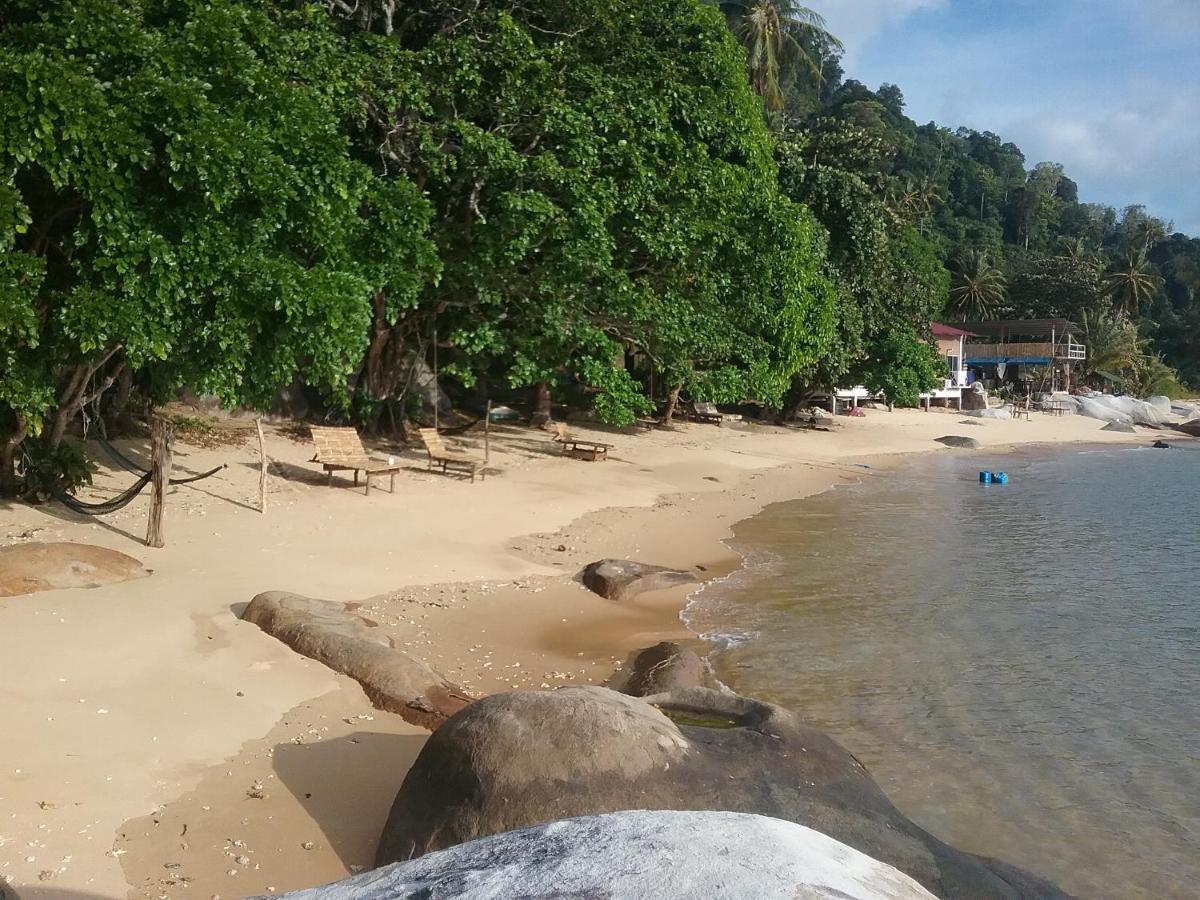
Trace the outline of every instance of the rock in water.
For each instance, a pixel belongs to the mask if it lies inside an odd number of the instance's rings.
[[[277,591],[256,595],[243,613],[242,618],[255,624],[296,651],[358,681],[368,697],[377,708],[396,713],[413,724],[433,729],[472,701],[467,694],[420,661],[393,647],[391,640],[362,618],[346,610],[343,604]]]
[[[16,596],[50,590],[73,588],[92,588],[145,576],[148,572],[137,559],[108,548],[69,542],[32,542],[0,548],[0,597]]]
[[[696,653],[677,643],[665,641],[635,653],[622,678],[613,687],[636,698],[680,689],[713,686],[703,663]]]
[[[1035,876],[1022,874],[1023,882],[979,859],[944,844],[899,813],[857,760],[837,743],[780,707],[698,687],[636,699],[599,687],[572,687],[550,692],[516,692],[483,698],[449,719],[430,737],[399,790],[380,842],[377,865],[403,861],[481,837],[565,818],[632,809],[718,810],[765,815],[812,827],[909,875],[942,898],[1058,898],[1066,895]]]
[[[976,439],[964,436],[952,435],[948,435],[934,439],[938,442],[946,446],[954,448],[971,449],[979,449],[981,445]]]
[[[796,824],[762,816],[723,812],[638,811],[569,819],[479,839],[324,887],[283,895],[294,900],[382,900],[396,898],[488,898],[492,900],[518,900],[522,898],[603,898],[607,900],[642,900],[646,898],[719,898],[723,900],[763,900],[767,898],[811,898],[815,900],[932,900],[932,895],[904,874],[814,830]]]
[[[581,576],[583,584],[595,593],[607,599],[622,601],[644,592],[697,582],[696,576],[691,573],[627,560],[607,559],[591,563],[585,567]]]

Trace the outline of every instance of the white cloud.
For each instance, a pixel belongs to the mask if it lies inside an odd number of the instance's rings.
[[[965,0],[848,0],[829,12],[831,27],[848,41],[847,75],[874,86],[886,81],[900,85],[914,120],[993,131],[1022,148],[1030,166],[1043,159],[1064,163],[1067,174],[1080,184],[1081,199],[1112,204],[1145,203],[1155,214],[1175,219],[1178,229],[1200,236],[1200,114],[1200,70],[1195,47],[1200,44],[1200,0],[1004,0],[1021,9],[981,7]]]
[[[818,0],[807,5],[823,15],[831,32],[843,42],[846,49],[844,65],[852,67],[863,47],[891,27],[897,25],[916,13],[941,9],[949,5],[950,0]]]

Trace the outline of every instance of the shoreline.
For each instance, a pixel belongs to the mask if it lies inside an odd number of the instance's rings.
[[[307,850],[297,840],[273,849],[271,871],[289,875],[253,885],[245,868],[229,877],[225,849],[188,841],[189,851],[211,853],[213,859],[177,864],[136,831],[141,808],[161,817],[189,802],[218,809],[198,796],[207,772],[245,770],[247,747],[311,710],[321,742],[343,740],[371,715],[371,730],[422,733],[369,707],[356,684],[297,655],[234,616],[239,605],[259,589],[284,588],[336,600],[352,600],[431,666],[475,692],[605,681],[632,651],[668,638],[701,644],[679,617],[690,595],[738,566],[737,553],[726,545],[734,525],[776,502],[803,498],[863,477],[863,463],[882,471],[919,452],[1009,452],[1031,444],[1123,446],[1150,443],[1158,434],[1100,435],[1094,421],[989,422],[968,432],[986,442],[983,451],[950,451],[930,442],[933,435],[957,432],[955,415],[906,411],[846,422],[831,433],[760,427],[682,426],[677,432],[618,436],[614,460],[600,466],[551,456],[527,446],[540,436],[506,428],[492,443],[503,476],[474,487],[415,471],[402,509],[385,493],[369,498],[275,476],[266,525],[283,532],[266,548],[260,522],[227,503],[245,496],[257,475],[248,461],[184,518],[174,494],[166,551],[145,552],[128,541],[134,528],[48,521],[47,510],[23,509],[8,538],[40,526],[54,538],[92,541],[153,559],[154,577],[87,591],[50,591],[0,603],[0,634],[45,641],[37,614],[62,605],[113,612],[112,602],[186,626],[155,654],[154,665],[126,675],[123,686],[168,714],[146,682],[206,656],[203,682],[227,698],[243,687],[247,699],[199,701],[166,692],[185,716],[177,736],[152,735],[160,755],[146,759],[149,728],[143,718],[125,718],[121,765],[90,761],[91,785],[67,776],[66,783],[88,801],[90,819],[57,801],[34,817],[26,807],[47,791],[47,773],[34,773],[22,791],[0,781],[0,808],[17,801],[10,831],[19,839],[36,827],[47,859],[59,853],[70,861],[50,870],[0,849],[0,869],[24,896],[52,885],[98,897],[133,895],[197,895],[210,869],[236,893],[310,885],[347,874],[354,852]],[[613,604],[592,595],[572,580],[585,563],[609,556],[683,568],[705,567],[706,582]],[[308,520],[352,516],[394,522],[397,514],[460,501],[467,492],[480,513],[464,524],[455,508],[430,520],[428,511],[416,514],[417,555],[394,564],[388,534],[329,542]],[[49,742],[49,753],[78,748],[96,720],[81,717],[73,692],[56,705],[54,679],[25,687],[41,702],[15,711],[30,722],[31,745],[37,746],[37,711],[61,714],[76,730]],[[253,562],[225,566],[210,550],[223,531],[262,553],[282,546],[279,563],[257,573]],[[300,831],[334,827],[330,811],[289,808],[279,813]],[[274,437],[269,450],[276,467],[302,466],[305,447]],[[231,452],[188,448],[183,462],[195,469]],[[181,609],[154,603],[177,589],[185,592]],[[130,837],[109,850],[105,825]],[[67,625],[91,631],[98,621],[73,615]],[[0,761],[18,770],[22,755],[11,750]],[[256,749],[270,776],[271,746]],[[50,871],[51,885],[37,884],[37,871]],[[339,716],[320,704],[336,697]],[[529,528],[547,519],[558,528]],[[229,718],[235,707],[253,715]],[[129,647],[146,647],[140,633]],[[289,516],[269,515],[286,504]]]

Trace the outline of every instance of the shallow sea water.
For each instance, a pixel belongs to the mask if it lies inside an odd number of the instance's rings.
[[[712,661],[719,677],[737,691],[789,706],[837,738],[863,761],[897,806],[925,828],[962,849],[997,857],[1038,872],[1085,898],[1200,897],[1200,451],[1123,449],[1015,456],[946,453],[887,471],[863,470],[862,484],[801,501],[779,504],[737,527],[733,547],[747,558],[744,569],[698,593],[686,615],[692,629],[719,639]],[[1006,469],[1008,486],[978,484],[979,468]]]

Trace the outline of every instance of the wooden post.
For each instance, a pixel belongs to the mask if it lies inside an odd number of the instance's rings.
[[[259,509],[260,513],[265,514],[265,496],[268,464],[265,452],[265,442],[261,419],[255,419],[258,438],[258,448],[260,456],[259,499]]]
[[[490,424],[492,409],[492,401],[488,400],[486,408],[485,421],[485,464],[490,460]]]
[[[149,510],[146,542],[148,546],[161,549],[164,545],[162,524],[165,502],[165,493],[169,483],[171,470],[171,441],[172,437],[170,424],[162,417],[155,417],[152,422],[151,431],[152,440],[151,483],[152,492]]]

